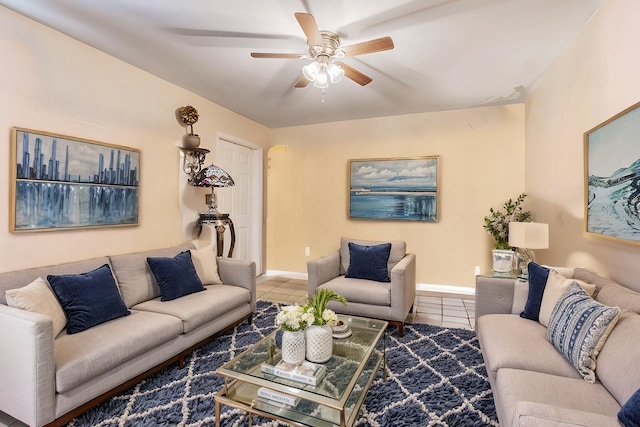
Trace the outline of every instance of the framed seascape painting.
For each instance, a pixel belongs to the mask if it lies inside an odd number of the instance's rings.
[[[10,219],[10,232],[37,231],[113,226],[129,226],[138,224],[140,153],[137,149],[22,128],[13,128],[11,142]]]
[[[439,156],[434,156],[423,157],[349,160],[349,217],[359,219],[393,220],[410,221],[438,222],[438,178]]]
[[[585,206],[586,232],[594,235],[636,244],[640,244],[640,143],[640,102],[625,110],[584,134],[585,154]]]

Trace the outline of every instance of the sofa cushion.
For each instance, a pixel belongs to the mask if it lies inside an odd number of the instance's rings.
[[[42,314],[52,319],[53,325],[53,336],[56,336],[65,328],[67,321],[65,313],[50,286],[45,280],[39,277],[28,285],[21,288],[7,290],[6,295],[7,305],[24,310]]]
[[[169,301],[193,293],[203,291],[204,288],[198,276],[192,261],[190,251],[184,251],[172,258],[166,257],[148,257],[147,262],[155,278],[161,293],[161,301]]]
[[[72,334],[80,332],[97,325],[129,314],[116,285],[110,267],[106,264],[96,269],[82,274],[60,275],[49,275],[47,278],[67,317],[67,333]]]
[[[95,269],[109,262],[109,257],[101,257],[92,259],[49,266],[31,268],[9,272],[0,273],[0,303],[6,304],[5,291],[11,289],[23,287],[34,281],[39,277],[45,278],[49,275],[56,274],[74,274],[81,273]]]
[[[640,389],[633,394],[629,400],[625,403],[621,409],[618,414],[618,418],[622,424],[626,427],[640,427]]]
[[[131,254],[111,256],[109,257],[113,272],[126,305],[130,307],[141,302],[156,298],[160,296],[160,290],[146,261],[146,257],[173,257],[179,253],[194,248],[189,245]]]
[[[573,282],[552,311],[549,323],[548,338],[560,352],[568,358],[588,382],[595,382],[596,358],[609,334],[617,322],[620,309],[616,307],[608,307],[592,299],[580,286]]]
[[[214,251],[213,244],[206,247],[199,249],[194,249],[190,250],[193,263],[199,278],[204,285],[219,284],[223,284],[219,276],[216,257],[216,253]]]
[[[379,282],[362,279],[349,279],[344,276],[340,276],[319,287],[319,289],[326,288],[330,289],[346,298],[349,303],[362,303],[372,305],[387,306],[391,306],[391,287],[389,282]]]
[[[580,375],[572,365],[547,339],[547,329],[537,322],[532,322],[516,315],[506,314],[492,314],[481,316],[478,320],[476,326],[479,341],[485,362],[487,373],[493,380],[499,370],[505,368],[511,368],[541,372],[554,375],[580,379]]]
[[[339,253],[340,251],[340,274],[344,276],[348,270],[350,260],[350,256],[348,244],[350,241],[360,245],[367,246],[375,245],[383,243],[391,243],[391,249],[388,262],[388,268],[389,274],[396,264],[402,260],[406,254],[406,243],[403,241],[390,241],[386,242],[382,241],[360,240],[342,237]]]
[[[627,310],[622,310],[615,328],[611,332],[597,359],[596,373],[598,378],[620,404],[624,404],[640,386],[640,370],[637,365],[640,360],[640,315]]]
[[[250,303],[251,294],[247,289],[230,285],[211,285],[206,287],[205,291],[191,294],[174,300],[163,302],[158,298],[135,305],[132,309],[143,311],[148,311],[172,316],[182,321],[182,332],[188,333],[209,322],[243,305]]]
[[[546,327],[548,327],[551,314],[556,304],[561,298],[568,288],[571,283],[577,283],[589,296],[593,296],[596,290],[596,285],[587,283],[576,279],[568,279],[564,277],[552,270],[550,273],[546,283],[539,314],[539,322]]]
[[[55,357],[56,379],[55,383],[57,392],[63,393],[101,374],[119,366],[129,360],[154,348],[165,344],[170,340],[179,336],[182,331],[182,322],[177,318],[156,313],[142,312],[133,310],[131,315],[124,317],[112,322],[103,323],[85,331],[81,334],[68,335],[65,331],[56,338],[54,347]]]
[[[388,267],[388,261],[391,248],[391,243],[386,243],[378,245],[367,246],[359,245],[349,241],[350,260],[348,269],[345,276],[348,278],[354,278],[371,280],[381,282],[390,282]]]
[[[588,412],[615,417],[620,408],[618,402],[611,396],[601,383],[590,384],[579,378],[570,378],[537,372],[514,369],[500,369],[497,374],[496,383],[496,388],[499,392],[494,394],[497,412],[502,425],[509,426],[518,425],[514,419],[519,402],[534,402],[540,404],[568,408],[578,411]],[[563,424],[550,422],[542,425],[561,425]]]
[[[572,426],[579,427],[589,426],[608,427],[620,427],[617,418],[610,415],[597,414],[590,411],[582,411],[564,407],[553,405],[527,401],[517,401],[514,418],[514,426],[525,427],[561,426],[568,427]]]
[[[530,262],[528,265],[528,277],[529,281],[528,296],[524,311],[519,315],[523,318],[538,321],[541,304],[547,280],[550,273],[549,269],[539,265],[534,262]]]

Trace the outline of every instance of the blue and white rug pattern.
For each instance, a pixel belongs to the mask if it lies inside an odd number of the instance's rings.
[[[399,338],[393,326],[387,335],[387,380],[379,372],[366,397],[355,425],[376,427],[389,426],[450,426],[498,426],[493,399],[475,332],[470,330],[444,328],[423,324],[406,324],[404,338]],[[242,323],[233,330],[194,352],[186,361],[186,367],[180,370],[175,364],[139,383],[134,387],[75,419],[67,426],[74,427],[95,426],[99,427],[168,426],[213,426],[215,422],[214,394],[223,386],[223,379],[214,373],[216,369],[274,330],[274,319],[280,305],[259,301],[252,324]],[[222,425],[228,427],[247,426],[247,414],[241,410],[223,406]],[[285,426],[286,424],[266,418],[252,416],[253,425],[259,427]]]

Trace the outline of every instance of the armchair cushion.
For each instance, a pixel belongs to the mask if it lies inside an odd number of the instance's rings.
[[[391,282],[388,269],[388,263],[391,247],[391,243],[387,243],[369,246],[360,245],[350,241],[348,244],[350,255],[350,261],[346,276],[348,278],[354,278],[371,280],[381,282]]]
[[[342,237],[341,240],[340,251],[339,249],[340,257],[340,269],[339,273],[342,275],[346,274],[349,268],[350,258],[349,243],[352,242],[359,245],[368,246],[377,245],[383,243],[388,243],[382,241],[360,240]],[[387,264],[387,268],[389,272],[403,259],[406,254],[406,242],[402,241],[387,241],[392,244]]]

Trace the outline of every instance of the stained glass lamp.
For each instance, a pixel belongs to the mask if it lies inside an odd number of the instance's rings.
[[[214,192],[216,187],[229,187],[235,185],[233,178],[228,173],[218,166],[212,164],[206,168],[200,171],[191,178],[189,182],[192,186],[203,187],[212,187],[211,201],[207,212],[216,214],[218,212],[215,200],[215,196]]]

